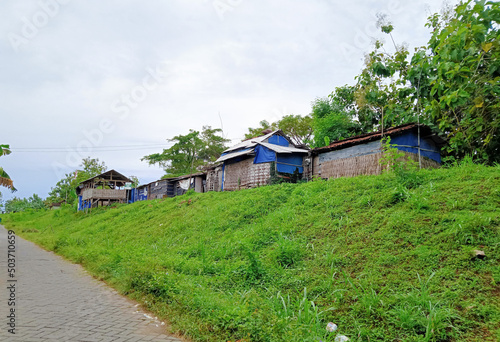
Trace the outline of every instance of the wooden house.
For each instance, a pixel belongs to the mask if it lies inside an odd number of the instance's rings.
[[[80,183],[76,190],[79,202],[78,203],[78,210],[86,210],[100,206],[104,206],[116,203],[126,203],[129,196],[128,192],[131,190],[126,189],[126,185],[133,183],[129,178],[114,170],[111,170],[86,180]]]
[[[295,146],[291,140],[280,130],[276,130],[261,136],[246,140],[224,151],[222,155],[216,162],[221,163],[220,178],[220,186],[217,190],[228,191],[255,187],[268,184],[272,174],[280,175],[284,177],[292,175],[295,173],[303,174],[303,158],[307,155],[309,150]],[[209,188],[215,188],[211,185],[219,179],[218,175],[211,174],[210,177],[215,177]]]
[[[439,167],[441,163],[440,147],[446,142],[436,134],[435,135],[427,125],[407,124],[381,131],[357,136],[337,141],[327,146],[311,150],[306,169],[307,178],[315,177],[328,178],[348,177],[364,175],[380,174],[383,168],[379,162],[383,154],[382,138],[390,136],[392,145],[420,164],[422,168],[432,168]]]

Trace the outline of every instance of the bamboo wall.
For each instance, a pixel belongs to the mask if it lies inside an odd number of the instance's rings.
[[[382,156],[382,152],[372,154],[354,157],[326,161],[319,163],[319,158],[315,156],[313,166],[313,175],[323,178],[354,177],[361,175],[373,175],[380,174],[385,167],[381,167],[379,163],[380,159]],[[423,157],[421,159],[422,168],[436,168],[440,167],[440,164],[433,160]],[[404,152],[406,156],[410,158],[418,163],[418,155],[413,153]]]
[[[82,193],[82,200],[94,199],[94,200],[98,199],[107,200],[121,200],[126,201],[126,190],[103,189],[84,189]]]
[[[256,187],[268,184],[270,176],[270,163],[253,164],[253,158],[249,158],[242,161],[232,164],[225,165],[224,178],[224,190],[227,191]]]

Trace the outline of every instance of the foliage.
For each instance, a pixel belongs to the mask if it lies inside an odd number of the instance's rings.
[[[312,122],[312,117],[308,115],[307,116],[295,115],[292,114],[283,116],[280,120],[271,124],[268,121],[264,120],[259,123],[261,127],[253,128],[248,128],[248,132],[245,136],[245,139],[250,139],[262,135],[262,132],[268,129],[275,130],[279,129],[283,131],[283,133],[289,137],[295,145],[310,145],[313,131]]]
[[[311,116],[313,120],[312,124],[314,131],[314,136],[313,147],[320,147],[328,145],[331,142],[347,138],[360,133],[362,129],[362,127],[357,120],[362,113],[358,112],[354,99],[354,88],[346,85],[338,88],[327,98],[316,99],[313,104]]]
[[[94,177],[107,171],[107,167],[104,161],[100,162],[98,158],[94,158],[89,157],[82,159],[80,166],[82,169],[75,172],[76,176],[76,180],[77,184],[90,178]]]
[[[76,188],[81,182],[105,172],[107,168],[104,161],[100,162],[98,158],[87,157],[83,159],[80,165],[81,169],[65,175],[65,177],[57,182],[55,186],[51,190],[46,200],[46,204],[49,205],[53,203],[59,203],[64,202],[70,204],[75,203],[77,198],[76,192]]]
[[[260,127],[253,128],[249,127],[248,129],[248,133],[245,134],[245,139],[249,139],[263,135],[263,131],[269,130],[276,130],[277,128],[277,123],[270,123],[266,120],[263,120],[259,122]]]
[[[64,178],[60,180],[56,183],[55,187],[51,188],[49,195],[46,200],[47,205],[54,203],[58,203],[65,202],[71,204],[75,202],[77,198],[76,192],[76,188],[79,183],[76,178],[74,174],[66,174]]]
[[[448,135],[449,141],[448,152],[452,157],[461,159],[468,154],[473,155],[475,159],[489,163],[500,162],[500,46],[499,42],[500,2],[473,1],[469,0],[461,3],[456,7],[452,17],[443,22],[442,18],[437,15],[431,17],[427,25],[434,31],[428,44],[426,54],[419,51],[412,60],[414,67],[413,74],[422,73],[426,79],[425,85],[430,96],[426,104],[426,110],[439,129]]]
[[[37,195],[38,194],[34,194],[28,198],[23,198],[23,199],[15,197],[5,202],[5,212],[8,213],[22,212],[30,209],[37,210],[46,208],[45,204],[42,198]]]
[[[367,121],[380,128],[418,121],[430,125],[448,137],[448,144],[445,151],[447,160],[460,159],[467,155],[472,155],[475,160],[492,164],[500,160],[500,118],[499,114],[500,100],[500,47],[499,43],[500,3],[481,0],[475,1],[469,0],[462,2],[453,9],[448,9],[441,15],[435,14],[430,17],[426,26],[432,29],[431,36],[427,45],[417,49],[412,57],[405,47],[394,44],[396,51],[392,54],[386,52],[381,42],[376,42],[374,51],[367,56],[365,68],[357,78],[356,91],[356,102],[360,108],[367,108],[371,114],[365,118],[360,118],[360,122]],[[391,23],[381,22],[380,26],[382,31],[390,35],[393,29]]]
[[[2,167],[0,167],[0,186],[6,187],[10,189],[13,193],[14,192],[18,190],[14,187],[12,179]],[[0,145],[0,157],[5,156],[11,154],[10,150],[9,145]]]
[[[139,186],[140,182],[137,176],[130,176],[128,177],[131,181],[132,179],[132,187],[134,188],[138,186]]]
[[[178,135],[167,141],[175,142],[173,146],[167,149],[164,149],[162,153],[151,154],[142,158],[141,161],[146,161],[151,165],[157,164],[164,169],[167,176],[180,175],[191,173],[198,169],[200,166],[212,163],[219,157],[226,148],[226,144],[229,140],[217,135],[223,131],[220,129],[212,129],[211,126],[204,126],[202,132],[192,130],[186,135]]]
[[[488,167],[467,162],[447,168],[415,171],[419,178],[419,185],[403,188],[394,173],[310,182],[306,184],[281,184],[234,192],[193,194],[177,198],[139,202],[114,209],[105,207],[84,215],[63,208],[57,211],[31,212],[2,215],[2,223],[20,235],[83,265],[90,273],[141,302],[158,316],[170,318],[173,331],[186,333],[194,341],[334,341],[336,333],[347,335],[351,341],[496,341],[500,340],[499,273],[500,251],[499,211],[500,199],[500,166]],[[327,322],[335,322],[339,328],[335,334],[325,330]],[[404,201],[394,201],[395,188],[404,190]],[[484,251],[487,257],[481,260],[471,254],[477,249]]]

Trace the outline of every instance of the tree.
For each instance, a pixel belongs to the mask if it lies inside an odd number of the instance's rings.
[[[58,203],[65,202],[70,204],[74,203],[77,197],[75,189],[79,183],[76,179],[75,174],[73,173],[71,174],[66,174],[64,178],[60,180],[56,183],[55,187],[51,188],[49,195],[46,200],[46,202],[49,206],[52,203]]]
[[[31,197],[22,199],[15,197],[5,202],[5,210],[7,213],[14,212],[20,212],[25,211],[29,209],[35,210],[44,209],[46,208],[45,204],[41,197],[34,193]]]
[[[102,162],[99,161],[99,158],[93,158],[89,157],[83,159],[80,165],[82,169],[76,171],[76,182],[79,183],[87,179],[94,177],[107,171],[107,167],[104,161]]]
[[[202,132],[192,130],[186,135],[179,135],[167,140],[175,144],[168,149],[164,149],[162,153],[158,153],[145,156],[140,160],[146,161],[151,165],[158,165],[164,168],[166,175],[170,176],[188,174],[196,170],[201,166],[215,161],[222,153],[226,148],[226,144],[229,140],[217,135],[223,131],[220,129],[212,129],[211,126],[204,126]]]
[[[259,122],[260,127],[254,128],[249,127],[248,129],[248,133],[245,134],[245,139],[249,139],[260,136],[263,134],[262,132],[269,129],[274,130],[278,129],[277,128],[277,123],[274,123],[270,124],[267,120],[263,120]]]
[[[291,114],[293,115],[286,115],[278,121],[270,124],[267,120],[260,121],[260,127],[254,128],[249,127],[248,132],[245,136],[245,139],[250,139],[254,137],[261,136],[263,131],[270,129],[275,130],[279,129],[283,131],[284,134],[291,138],[292,142],[297,145],[310,145],[313,132],[312,123],[312,118],[310,115],[304,116]]]
[[[312,109],[312,126],[314,130],[314,136],[313,147],[320,147],[325,146],[334,141],[343,139],[361,133],[361,126],[356,119],[358,115],[357,107],[354,98],[354,87],[347,86],[339,87],[326,98],[317,99],[313,102]]]
[[[0,168],[0,186],[6,187],[10,189],[13,193],[14,192],[18,190],[14,187],[12,180],[5,170],[1,167]],[[0,156],[5,156],[11,154],[10,150],[9,145],[0,145]]]
[[[473,1],[469,0],[461,3],[457,6],[451,16],[445,17],[436,14],[431,17],[427,25],[433,32],[426,48],[421,50],[413,57],[410,78],[413,84],[420,82],[425,88],[420,90],[427,115],[448,138],[447,152],[452,159],[462,158],[466,155],[471,155],[476,159],[490,164],[500,161],[500,117],[499,113],[500,103],[500,46],[499,42],[500,2]]]
[[[314,121],[310,115],[305,116],[295,115],[287,115],[277,122],[277,127],[285,134],[297,145],[310,145],[313,131],[312,123]]]
[[[381,42],[377,42],[375,51],[368,55],[365,69],[357,78],[356,102],[362,108],[369,108],[374,114],[371,120],[385,126],[419,121],[437,129],[448,137],[448,144],[445,150],[445,159],[451,160],[460,159],[469,154],[475,159],[490,164],[500,161],[500,119],[499,115],[500,101],[500,46],[499,42],[500,4],[496,2],[477,1],[467,0],[462,2],[454,8],[431,16],[426,26],[432,29],[431,36],[427,45],[418,49],[412,56],[403,48],[396,47],[396,52],[392,55],[384,52]],[[380,27],[384,33],[391,34],[393,26],[383,22]]]
[[[81,169],[65,175],[65,177],[57,182],[54,188],[52,188],[46,201],[47,204],[65,202],[72,205],[77,199],[76,190],[75,190],[79,183],[93,177],[105,172],[108,169],[104,162],[100,162],[98,158],[87,157],[83,159],[80,165]]]
[[[133,176],[129,176],[129,179],[132,180],[132,187],[134,188],[138,186],[139,186],[140,182],[138,178],[139,177]]]

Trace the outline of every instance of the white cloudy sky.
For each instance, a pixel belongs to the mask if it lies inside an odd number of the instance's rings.
[[[168,138],[208,125],[220,127],[222,122],[225,136],[237,143],[249,126],[257,126],[260,120],[274,121],[287,114],[309,114],[312,100],[328,95],[335,87],[351,83],[362,67],[364,54],[371,50],[371,39],[384,37],[375,27],[377,11],[388,14],[395,27],[394,38],[399,43],[407,43],[411,48],[426,44],[429,34],[424,25],[429,14],[441,10],[443,0],[307,0],[149,0],[35,0],[5,0],[0,2],[0,83],[1,143],[10,144],[14,153],[0,159],[0,164],[10,174],[19,190],[15,195],[23,197],[36,193],[44,198],[64,173],[76,169],[81,157],[92,156],[106,162],[107,166],[128,175],[137,175],[143,184],[163,176],[162,170],[140,161],[141,156],[160,151]],[[3,189],[4,200],[13,196]]]

